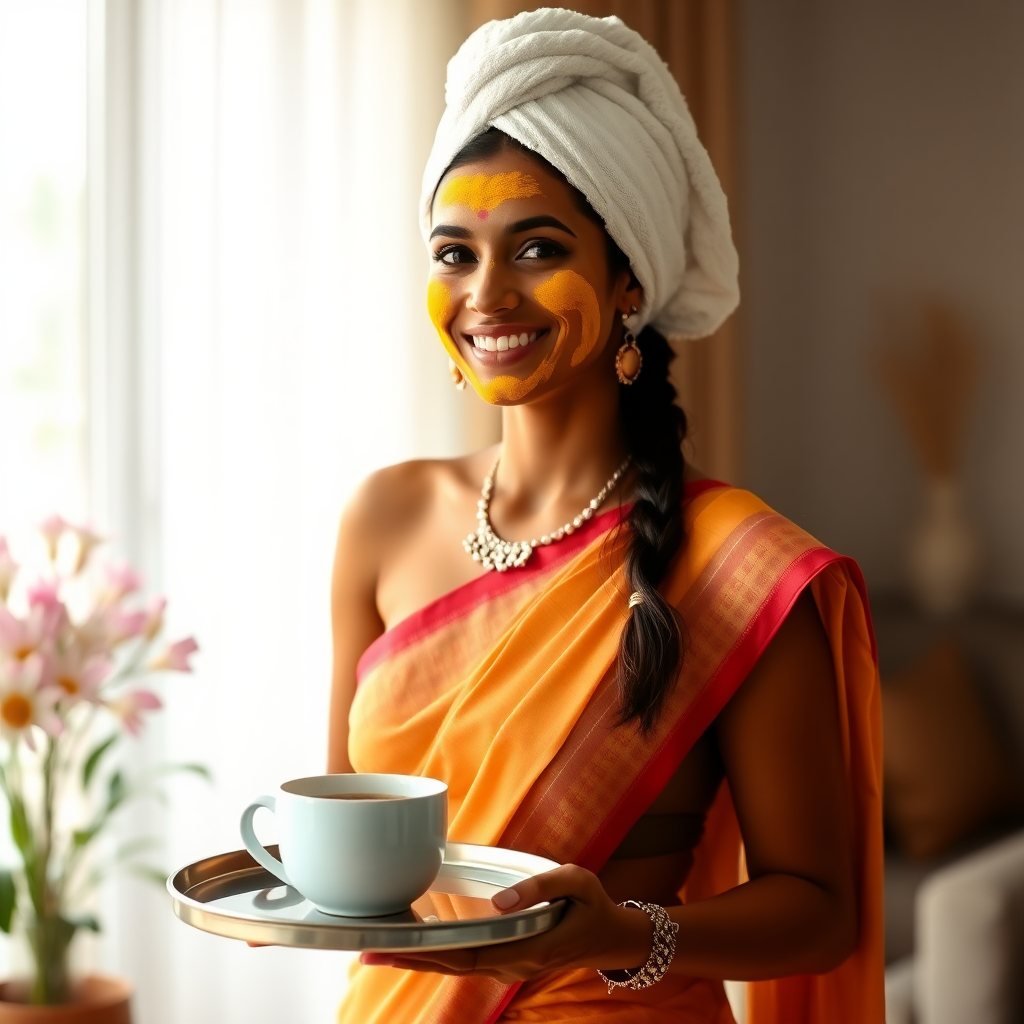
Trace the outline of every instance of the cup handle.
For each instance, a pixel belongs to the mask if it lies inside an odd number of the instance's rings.
[[[253,826],[254,815],[259,808],[266,808],[272,812],[276,812],[276,800],[274,796],[262,795],[249,805],[242,814],[240,822],[241,837],[248,852],[263,868],[288,885],[293,885],[280,861],[268,852],[256,837]]]

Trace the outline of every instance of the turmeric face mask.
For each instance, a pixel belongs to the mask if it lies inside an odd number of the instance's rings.
[[[450,289],[447,282],[433,277],[428,284],[428,312],[445,349],[480,396],[491,404],[513,404],[522,400],[538,386],[550,379],[563,353],[570,352],[570,366],[578,366],[593,350],[599,337],[601,323],[600,308],[596,293],[587,279],[572,270],[562,270],[555,273],[534,289],[533,296],[537,303],[553,315],[559,323],[558,333],[553,346],[537,368],[526,379],[504,374],[488,382],[481,381],[455,344],[449,330],[454,314]]]
[[[535,178],[525,172],[516,171],[490,175],[456,175],[449,179],[441,189],[439,200],[441,206],[460,205],[468,207],[481,219],[486,219],[490,212],[506,201],[542,196],[543,192]]]

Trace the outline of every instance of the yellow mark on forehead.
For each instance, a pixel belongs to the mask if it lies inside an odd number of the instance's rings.
[[[467,206],[480,216],[487,213],[508,200],[528,198],[544,194],[535,178],[525,172],[515,171],[490,175],[458,175],[448,180],[441,191],[440,200],[442,205],[460,205]]]

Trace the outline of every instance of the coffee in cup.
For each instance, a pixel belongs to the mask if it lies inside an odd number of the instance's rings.
[[[296,889],[320,911],[337,916],[356,917],[380,916],[403,912],[430,887],[439,872],[446,843],[447,821],[447,785],[437,780],[415,776],[357,773],[308,777],[285,782],[273,796],[261,796],[244,810],[239,827],[247,850],[262,867]],[[253,818],[260,807],[273,811],[278,819],[280,862],[261,845],[253,830]]]

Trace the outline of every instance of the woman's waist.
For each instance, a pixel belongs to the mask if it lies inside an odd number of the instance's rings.
[[[610,859],[597,875],[609,897],[616,903],[632,900],[654,903],[664,906],[678,905],[680,901],[678,896],[693,866],[694,856],[690,849],[661,855],[632,858]]]

